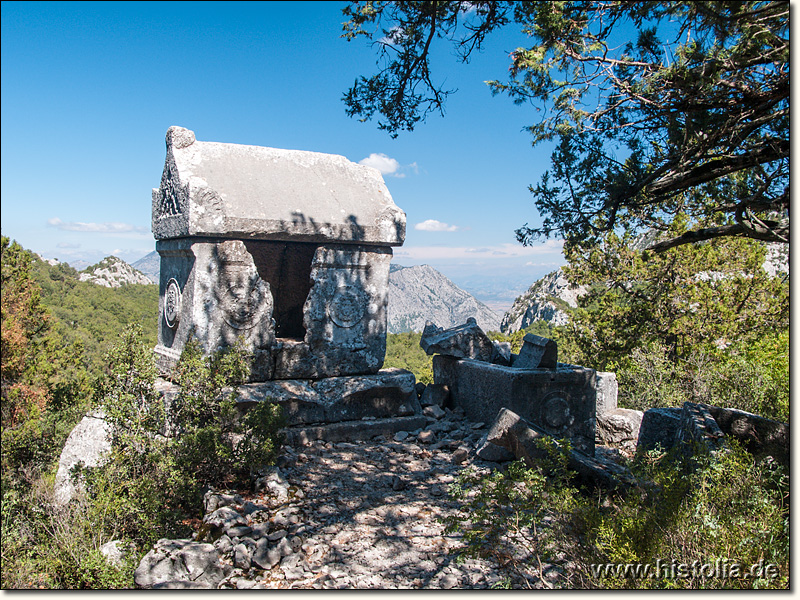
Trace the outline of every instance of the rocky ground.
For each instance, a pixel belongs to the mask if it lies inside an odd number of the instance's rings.
[[[545,576],[528,582],[510,575],[487,560],[457,560],[454,550],[460,546],[458,535],[445,534],[442,519],[458,507],[447,491],[460,469],[471,465],[484,471],[497,466],[474,457],[475,446],[486,430],[487,424],[469,422],[460,414],[436,407],[428,408],[429,424],[424,429],[371,440],[333,443],[318,441],[302,448],[285,447],[278,466],[257,483],[255,495],[211,492],[206,495],[206,516],[191,545],[211,551],[211,541],[218,557],[215,565],[193,566],[188,554],[177,561],[175,548],[159,547],[140,565],[136,584],[152,587],[196,587],[192,585],[171,585],[166,581],[176,576],[157,563],[172,552],[172,564],[189,565],[181,579],[193,579],[199,587],[279,589],[399,589],[434,588],[551,587],[560,576],[560,570],[548,564]]]

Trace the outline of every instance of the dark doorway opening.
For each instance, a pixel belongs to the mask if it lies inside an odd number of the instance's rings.
[[[303,307],[311,288],[311,271],[313,259],[319,245],[311,243],[291,242],[245,241],[245,245],[252,256],[260,277],[269,284],[273,299],[273,316],[276,326],[275,333],[277,338],[304,339],[306,331],[303,322]]]

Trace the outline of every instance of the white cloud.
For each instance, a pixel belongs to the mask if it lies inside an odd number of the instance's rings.
[[[398,177],[403,177],[403,173],[399,173],[400,163],[395,159],[381,153],[373,153],[358,162],[360,164],[378,169],[383,175],[392,175]]]
[[[470,262],[481,260],[502,261],[517,258],[523,258],[535,264],[537,258],[543,261],[538,264],[552,264],[553,260],[561,261],[563,241],[549,240],[547,242],[533,246],[523,246],[519,244],[503,244],[494,246],[482,247],[432,246],[405,246],[394,251],[396,256],[421,261],[427,261],[461,259]],[[559,265],[564,263],[558,261]]]
[[[65,222],[57,217],[48,219],[47,224],[58,229],[65,231],[73,231],[91,233],[118,234],[121,233],[147,233],[150,231],[145,227],[135,226],[130,224],[117,222],[97,223],[71,222]]]
[[[450,225],[433,219],[429,219],[417,224],[414,227],[415,230],[432,232],[452,232],[458,230],[458,227],[454,225]]]

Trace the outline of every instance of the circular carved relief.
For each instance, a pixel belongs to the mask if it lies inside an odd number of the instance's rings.
[[[164,316],[167,326],[171,328],[175,328],[179,319],[181,307],[181,292],[180,287],[176,279],[172,278],[168,281],[165,293],[164,306]]]
[[[331,320],[337,325],[344,328],[350,328],[359,323],[362,319],[366,311],[367,300],[365,295],[362,291],[350,286],[342,286],[337,289],[332,300],[328,306],[328,314]]]
[[[251,277],[234,282],[223,293],[220,304],[224,321],[234,329],[251,329],[260,321],[263,314],[268,308],[265,287],[258,277]]]
[[[574,420],[570,412],[570,406],[566,399],[558,395],[553,395],[544,401],[542,412],[542,416],[545,423],[551,428],[557,430],[565,430]]]

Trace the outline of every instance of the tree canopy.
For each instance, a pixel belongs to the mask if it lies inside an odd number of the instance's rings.
[[[513,21],[531,40],[531,46],[514,50],[507,80],[488,82],[493,94],[507,94],[516,103],[532,103],[538,110],[538,121],[528,127],[535,144],[553,139],[552,169],[530,188],[543,221],[538,226],[523,225],[515,234],[524,245],[556,234],[564,238],[567,248],[592,246],[611,232],[661,231],[650,248],[659,251],[688,243],[732,236],[789,243],[789,2],[634,2],[616,1],[530,2],[351,2],[345,10],[344,38],[369,37],[377,45],[380,69],[376,75],[359,77],[343,97],[348,115],[367,120],[379,114],[378,127],[393,135],[412,130],[432,112],[441,111],[450,91],[437,84],[429,62],[434,43],[445,39],[465,63],[484,43],[488,35]],[[676,216],[686,219],[687,229],[678,236],[668,234]]]

